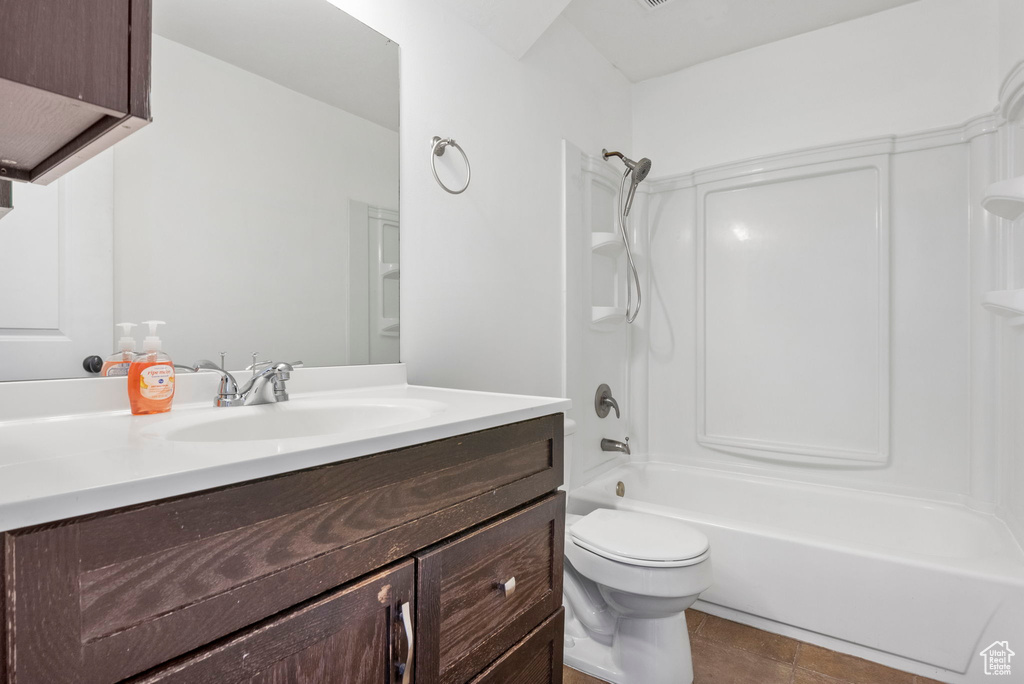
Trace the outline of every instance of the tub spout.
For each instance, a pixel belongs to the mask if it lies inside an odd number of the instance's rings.
[[[605,438],[601,440],[601,450],[607,452],[620,452],[629,455],[631,452],[627,437],[624,442],[622,442]]]

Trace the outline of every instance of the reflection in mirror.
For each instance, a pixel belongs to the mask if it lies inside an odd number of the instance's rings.
[[[240,370],[257,351],[262,359],[303,362],[308,366],[397,362],[399,341],[398,100],[398,46],[323,0],[154,0],[152,124],[48,187],[18,186],[18,208],[0,226],[7,247],[0,255],[0,380],[82,377],[84,357],[111,355],[115,347],[114,323],[158,319],[168,322],[161,331],[164,349],[181,365],[227,353],[227,367]]]

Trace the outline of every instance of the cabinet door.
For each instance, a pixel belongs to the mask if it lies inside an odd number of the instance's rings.
[[[563,655],[564,609],[560,608],[557,612],[470,682],[470,684],[563,684]]]
[[[408,560],[395,567],[348,586],[250,629],[218,646],[205,649],[134,681],[139,684],[406,684],[412,681],[412,608],[414,604],[414,563]]]
[[[464,684],[557,611],[561,605],[562,589],[565,495],[559,492],[514,513],[425,552],[417,553],[417,624],[423,637],[417,646],[418,684]]]

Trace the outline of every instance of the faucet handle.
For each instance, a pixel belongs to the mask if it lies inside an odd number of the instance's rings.
[[[238,391],[237,382],[233,375],[221,367],[217,366],[214,362],[206,359],[197,360],[192,368],[193,372],[208,371],[212,371],[217,373],[221,376],[220,387],[218,391],[218,406],[223,405],[235,405],[232,403],[223,403],[224,400],[235,397]]]
[[[254,364],[246,368],[245,370],[250,370],[257,371],[263,368],[272,366],[285,365],[291,367],[286,370],[293,370],[297,368],[305,367],[303,361],[285,362],[262,361]]]
[[[618,403],[613,397],[610,387],[606,384],[601,384],[598,388],[595,397],[595,409],[599,418],[604,418],[609,414],[610,410],[614,409],[617,419],[621,417]]]

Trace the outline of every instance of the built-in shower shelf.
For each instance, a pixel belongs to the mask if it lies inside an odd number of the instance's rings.
[[[617,254],[625,247],[621,237],[617,233],[599,232],[593,232],[591,239],[591,247],[593,252],[605,254]]]
[[[1014,326],[1024,325],[1024,289],[992,291],[985,295],[982,302],[982,307],[994,314],[1008,318],[1008,324]]]
[[[603,307],[595,306],[591,308],[591,322],[594,324],[619,323],[624,321],[626,316],[626,311],[624,307]]]
[[[981,204],[988,212],[1005,219],[1014,221],[1024,213],[1024,175],[992,183],[987,189]]]

